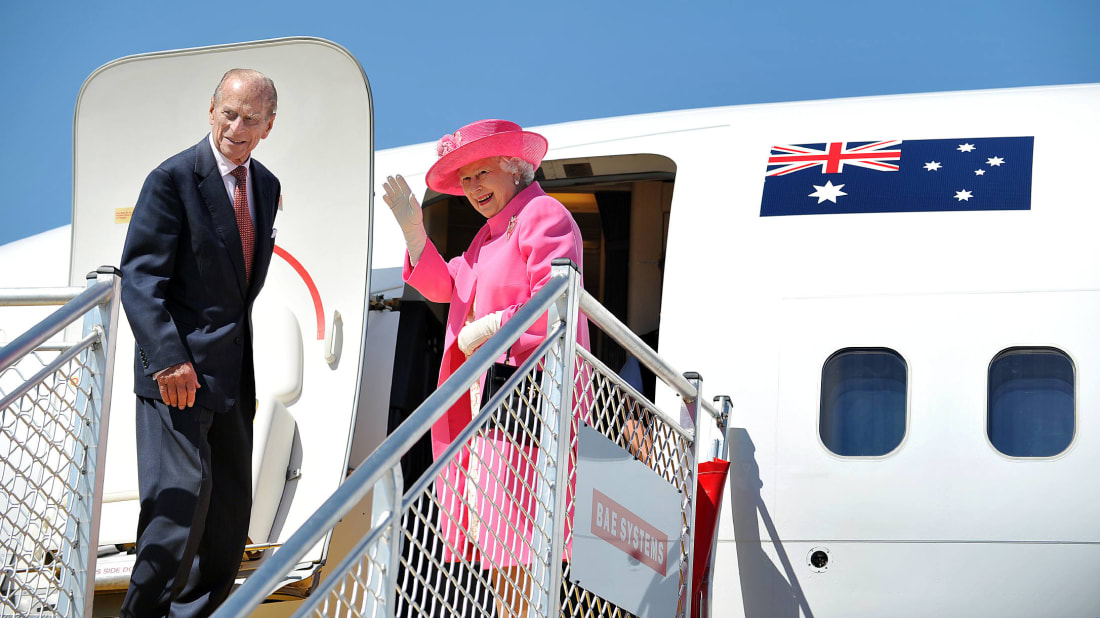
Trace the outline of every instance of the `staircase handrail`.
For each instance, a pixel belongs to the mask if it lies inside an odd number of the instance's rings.
[[[469,389],[508,348],[542,316],[566,290],[568,278],[559,276],[552,278],[492,337],[483,345],[372,452],[341,485],[299,528],[283,545],[263,562],[213,615],[218,618],[225,618],[244,615],[261,602],[283,582],[285,577],[312,546],[357,504],[399,462],[401,458],[461,396],[466,395]]]

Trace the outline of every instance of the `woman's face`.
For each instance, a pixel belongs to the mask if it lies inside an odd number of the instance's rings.
[[[458,170],[459,179],[465,195],[476,210],[488,219],[500,212],[518,192],[519,188],[512,174],[501,169],[498,157],[489,157],[463,167]]]

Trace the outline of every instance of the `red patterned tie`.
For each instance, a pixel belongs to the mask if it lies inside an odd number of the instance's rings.
[[[246,274],[246,283],[250,283],[255,241],[255,232],[249,210],[247,196],[247,169],[243,166],[238,166],[230,173],[237,179],[233,203],[237,225],[241,238]]]

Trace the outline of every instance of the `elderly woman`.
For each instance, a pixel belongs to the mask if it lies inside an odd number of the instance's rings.
[[[420,207],[403,178],[387,178],[384,198],[403,231],[408,249],[403,278],[431,301],[449,304],[440,385],[551,278],[551,261],[562,256],[582,265],[582,240],[579,228],[566,208],[534,183],[534,173],[547,150],[546,138],[505,120],[482,120],[463,127],[438,141],[436,162],[427,173],[427,185],[437,192],[463,196],[487,220],[464,253],[446,263],[425,233]],[[491,571],[499,603],[503,599],[511,613],[523,616],[528,581],[521,566],[532,562],[530,541],[534,516],[534,463],[538,448],[492,427],[475,439],[456,466],[450,466],[435,486],[444,511],[440,516],[446,559],[475,561]],[[479,396],[475,387],[470,398],[463,397],[431,429],[433,456],[438,457],[470,422]],[[547,318],[543,315],[511,348],[508,362],[521,365],[547,335]],[[588,325],[582,318],[577,333],[578,344],[589,348]]]

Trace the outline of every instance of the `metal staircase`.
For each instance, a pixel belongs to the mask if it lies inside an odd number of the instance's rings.
[[[277,587],[306,553],[373,489],[372,526],[340,564],[326,570],[320,584],[295,615],[342,616],[631,616],[571,578],[578,426],[583,423],[631,454],[677,491],[681,520],[678,617],[692,617],[693,528],[700,447],[693,425],[700,407],[723,430],[724,418],[700,398],[701,378],[681,375],[582,289],[577,269],[567,260],[555,262],[552,279],[416,410],[357,468],[288,541],[265,561],[214,615],[221,618],[247,615]],[[418,480],[406,488],[401,475],[400,458],[459,400],[536,320],[549,312],[547,338]],[[681,422],[655,405],[575,342],[579,312],[626,349],[681,398]]]

